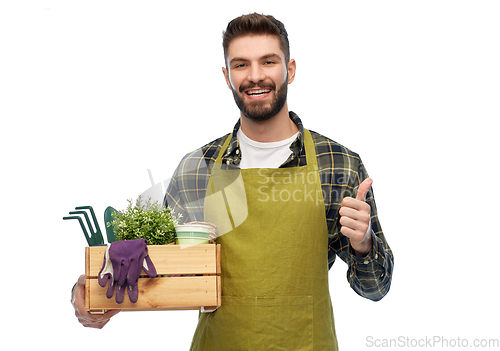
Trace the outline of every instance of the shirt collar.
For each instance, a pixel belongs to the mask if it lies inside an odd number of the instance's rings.
[[[240,128],[240,120],[239,118],[233,129],[231,140],[228,147],[223,156],[222,160],[223,164],[238,166],[241,160],[241,152],[238,139],[237,138],[237,133]],[[299,156],[303,146],[303,140],[304,130],[303,125],[298,115],[291,111],[289,111],[289,116],[292,121],[298,126],[299,132],[297,139],[291,144],[290,149],[292,153],[289,158],[285,163],[285,164]]]

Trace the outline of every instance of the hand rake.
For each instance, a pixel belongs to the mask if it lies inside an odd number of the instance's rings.
[[[80,206],[74,208],[78,211],[72,211],[68,213],[73,216],[62,217],[64,220],[77,219],[79,222],[86,239],[89,246],[96,246],[105,244],[103,238],[98,222],[93,209],[91,206]],[[111,227],[111,231],[107,231],[107,238],[109,243],[115,241],[114,232]],[[81,217],[75,215],[84,215],[89,230],[87,230],[83,221]],[[108,207],[105,213],[105,220],[107,220],[106,213],[116,211],[112,208]],[[93,227],[89,217],[86,211],[83,210],[89,210],[92,217],[93,223]]]

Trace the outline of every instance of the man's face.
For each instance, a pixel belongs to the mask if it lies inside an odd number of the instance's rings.
[[[292,82],[295,71],[295,63],[292,59],[287,67],[283,53],[280,47],[280,41],[276,36],[262,35],[254,35],[236,38],[230,44],[227,51],[226,66],[223,70],[228,86],[232,91],[236,103],[242,114],[253,121],[264,121],[276,115],[285,106],[287,95],[287,85]]]

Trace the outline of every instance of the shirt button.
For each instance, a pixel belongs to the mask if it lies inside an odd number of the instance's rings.
[[[378,259],[378,254],[376,254],[375,257],[375,259]]]
[[[240,153],[239,149],[236,149],[235,153],[238,155]]]
[[[363,262],[365,265],[369,264],[369,262],[370,261],[366,260]]]

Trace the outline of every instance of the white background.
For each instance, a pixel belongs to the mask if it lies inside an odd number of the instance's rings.
[[[396,258],[391,292],[378,304],[361,298],[350,289],[345,277],[347,266],[339,260],[329,274],[339,344],[342,350],[371,350],[366,339],[421,338],[439,336],[450,339],[498,338],[498,252],[499,248],[498,203],[498,118],[500,114],[500,4],[496,1],[250,1],[11,1],[0,4],[1,225],[2,255],[2,343],[15,350],[44,345],[58,349],[86,350],[90,347],[140,349],[188,350],[196,324],[197,312],[143,312],[118,314],[103,330],[87,330],[77,323],[70,301],[70,289],[84,269],[85,240],[77,222],[61,220],[74,206],[93,205],[103,226],[102,213],[109,204],[120,209],[151,185],[146,169],[151,169],[156,183],[170,177],[182,155],[232,130],[239,114],[223,78],[222,32],[230,19],[249,12],[270,13],[285,23],[289,34],[292,56],[297,62],[297,77],[289,89],[289,108],[298,113],[307,128],[317,131],[360,153],[372,179],[382,226]]]

